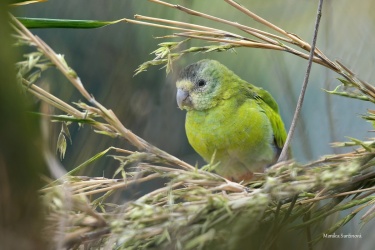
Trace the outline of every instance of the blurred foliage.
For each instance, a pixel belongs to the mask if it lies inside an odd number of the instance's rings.
[[[0,128],[0,240],[2,249],[46,249],[45,243],[40,233],[44,227],[40,198],[38,191],[43,186],[39,176],[45,171],[42,154],[42,142],[38,120],[27,113],[34,108],[29,98],[22,93],[16,83],[15,70],[14,65],[16,61],[16,50],[12,47],[11,30],[7,9],[6,1],[1,1],[0,6],[0,110],[1,117]]]

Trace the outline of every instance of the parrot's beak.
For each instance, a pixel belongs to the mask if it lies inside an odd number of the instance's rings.
[[[190,96],[188,91],[178,88],[177,91],[176,99],[177,101],[178,107],[181,109],[193,106],[191,100]]]

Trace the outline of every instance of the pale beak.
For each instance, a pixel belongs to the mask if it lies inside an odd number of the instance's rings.
[[[189,92],[182,89],[178,88],[176,97],[177,103],[180,109],[183,109],[185,107],[192,107],[192,103],[190,97]]]

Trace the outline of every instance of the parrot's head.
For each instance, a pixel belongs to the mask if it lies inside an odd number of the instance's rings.
[[[193,110],[206,110],[216,106],[221,100],[228,98],[228,91],[225,90],[230,86],[225,86],[225,82],[229,79],[233,72],[215,60],[205,59],[189,65],[180,72],[178,79],[176,83],[177,91],[176,99],[180,109]]]

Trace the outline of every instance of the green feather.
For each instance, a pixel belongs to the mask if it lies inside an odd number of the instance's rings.
[[[260,99],[259,104],[263,109],[265,112],[271,123],[276,144],[280,150],[283,146],[285,142],[287,134],[285,130],[284,125],[281,118],[279,114],[279,110],[277,102],[274,99],[269,92],[261,88],[258,88],[257,92],[259,95]]]

